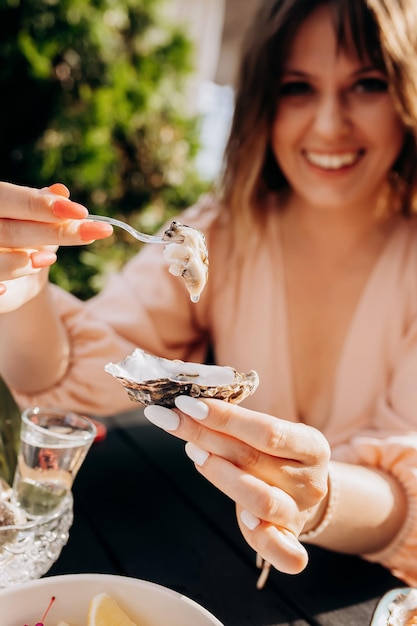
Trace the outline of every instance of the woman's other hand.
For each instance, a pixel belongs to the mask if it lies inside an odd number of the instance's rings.
[[[327,441],[319,431],[303,424],[294,423],[217,400],[198,400],[185,395],[176,399],[177,412],[157,405],[146,407],[145,414],[149,420],[187,442],[186,451],[201,474],[236,502],[239,527],[247,542],[267,561],[281,571],[294,574],[303,570],[307,563],[307,552],[298,539],[300,533],[316,525],[322,516],[328,490],[328,470],[330,451]]]
[[[63,184],[57,183],[48,188],[37,189],[0,182],[0,313],[9,312],[19,307],[37,294],[45,283],[48,275],[48,267],[56,261],[56,250],[59,246],[87,244],[112,234],[112,227],[108,224],[84,221],[89,213],[85,207],[69,199],[69,191]]]

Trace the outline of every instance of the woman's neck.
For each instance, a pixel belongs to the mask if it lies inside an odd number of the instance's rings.
[[[358,249],[369,248],[378,251],[385,242],[400,218],[396,215],[388,216],[377,216],[376,212],[355,207],[330,209],[323,209],[306,205],[298,197],[288,197],[283,203],[282,220],[286,241],[297,249],[303,250],[307,257],[311,254],[337,259],[343,258],[347,255],[355,253]]]

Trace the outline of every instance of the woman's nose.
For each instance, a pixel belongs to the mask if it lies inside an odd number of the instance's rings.
[[[331,139],[349,131],[350,127],[350,122],[347,104],[342,97],[333,94],[324,96],[318,101],[315,113],[314,124],[314,128],[322,137]]]

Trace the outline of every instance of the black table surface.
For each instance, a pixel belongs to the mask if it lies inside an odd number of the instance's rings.
[[[342,555],[316,548],[309,548],[310,560],[305,572],[295,576],[286,575],[273,570],[264,588],[257,591],[256,584],[259,572],[255,564],[255,554],[242,537],[237,525],[233,503],[199,474],[185,454],[183,442],[147,423],[140,409],[104,420],[108,429],[106,440],[94,443],[74,483],[74,520],[68,543],[47,576],[76,573],[101,573],[123,575],[155,582],[175,590],[195,600],[215,615],[226,626],[319,626],[369,626],[377,602],[386,591],[404,585],[384,568],[353,556]]]

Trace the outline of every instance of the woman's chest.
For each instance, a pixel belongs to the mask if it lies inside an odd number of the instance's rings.
[[[404,344],[405,335],[417,311],[417,276],[411,276],[410,259],[403,254],[399,245],[399,251],[391,250],[365,271],[353,271],[342,281],[328,273],[326,282],[316,280],[313,272],[304,271],[298,279],[294,273],[290,276],[276,248],[265,251],[264,255],[239,268],[233,282],[237,289],[230,289],[224,302],[219,300],[213,310],[213,337],[218,362],[234,366],[243,371],[256,368],[260,377],[260,386],[248,403],[249,407],[295,421],[302,420],[330,432],[371,419],[372,409],[380,395],[385,392]]]

